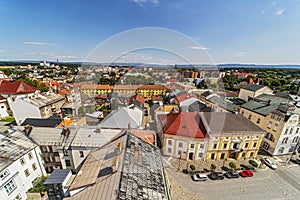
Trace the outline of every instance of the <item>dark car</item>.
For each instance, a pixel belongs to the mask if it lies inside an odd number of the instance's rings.
[[[293,163],[300,165],[300,160],[298,159],[292,158],[289,160]]]
[[[224,174],[225,177],[230,179],[233,178],[239,178],[239,176],[238,172],[234,171],[229,171],[225,173]]]
[[[224,176],[222,172],[213,172],[209,174],[208,177],[212,180],[223,180],[224,178]]]

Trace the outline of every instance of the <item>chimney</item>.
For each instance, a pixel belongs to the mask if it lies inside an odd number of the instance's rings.
[[[128,123],[128,130],[132,129],[131,128],[130,123]]]
[[[102,127],[98,126],[97,125],[95,133],[96,132],[97,133],[101,133],[101,128]]]
[[[118,171],[118,156],[114,156],[112,160],[112,173],[114,173]]]

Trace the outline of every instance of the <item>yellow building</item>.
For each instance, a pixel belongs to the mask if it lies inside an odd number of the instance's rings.
[[[206,112],[208,113],[203,113],[206,129],[208,132],[210,138],[209,143],[206,154],[206,159],[209,160],[229,159],[233,159],[240,160],[238,159],[256,158],[260,146],[264,137],[265,131],[260,128],[239,114],[228,113],[212,112]]]
[[[143,85],[139,86],[136,92],[141,94],[146,98],[151,98],[153,96],[165,96],[166,94],[167,88],[165,86],[161,85]]]
[[[109,94],[113,91],[113,87],[108,85],[101,85],[89,84],[85,84],[81,86],[80,91],[84,93],[88,96],[90,97],[94,97],[96,96]]]

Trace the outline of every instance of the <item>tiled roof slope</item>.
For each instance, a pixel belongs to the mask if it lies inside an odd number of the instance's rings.
[[[174,113],[159,115],[158,116],[162,124],[164,133],[169,134],[187,137],[198,138],[204,138],[206,135],[206,131],[202,121],[198,113],[196,112],[182,112],[180,113]]]
[[[169,199],[169,196],[167,192],[167,187],[164,176],[162,162],[160,156],[160,152],[158,148],[144,141],[128,132],[124,131],[113,139],[108,143],[98,149],[91,151],[84,162],[80,171],[74,180],[70,188],[70,192],[74,191],[81,188],[83,190],[66,199],[87,199],[91,200],[108,199],[116,199],[120,200],[131,199],[156,199],[160,200]],[[117,160],[118,165],[113,170],[112,163]],[[116,148],[118,145],[121,146],[121,150]]]
[[[25,94],[32,93],[36,91],[36,88],[33,87],[21,81],[15,80],[17,81],[9,81],[3,80],[0,85],[0,94],[14,95],[21,94]]]
[[[249,120],[244,117],[240,114],[227,113],[217,112],[207,112],[203,113],[200,114],[203,114],[210,129],[213,133],[218,133],[225,132],[223,133],[234,132],[265,132],[261,128],[257,126]]]

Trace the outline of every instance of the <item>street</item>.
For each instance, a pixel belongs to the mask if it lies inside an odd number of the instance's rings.
[[[270,199],[274,200],[279,199],[281,200],[286,199],[292,200],[293,199],[297,200],[300,196],[300,166],[290,166],[284,169],[272,170],[268,168],[254,172],[254,176],[249,178],[227,179],[214,181],[210,180],[203,182],[193,182],[189,175],[184,174],[171,167],[166,167],[167,174],[172,176],[182,187],[186,187],[190,191],[199,194],[203,199],[212,200],[216,200],[220,199],[224,200],[228,199],[233,200],[240,200],[245,199],[249,200],[264,199]]]

